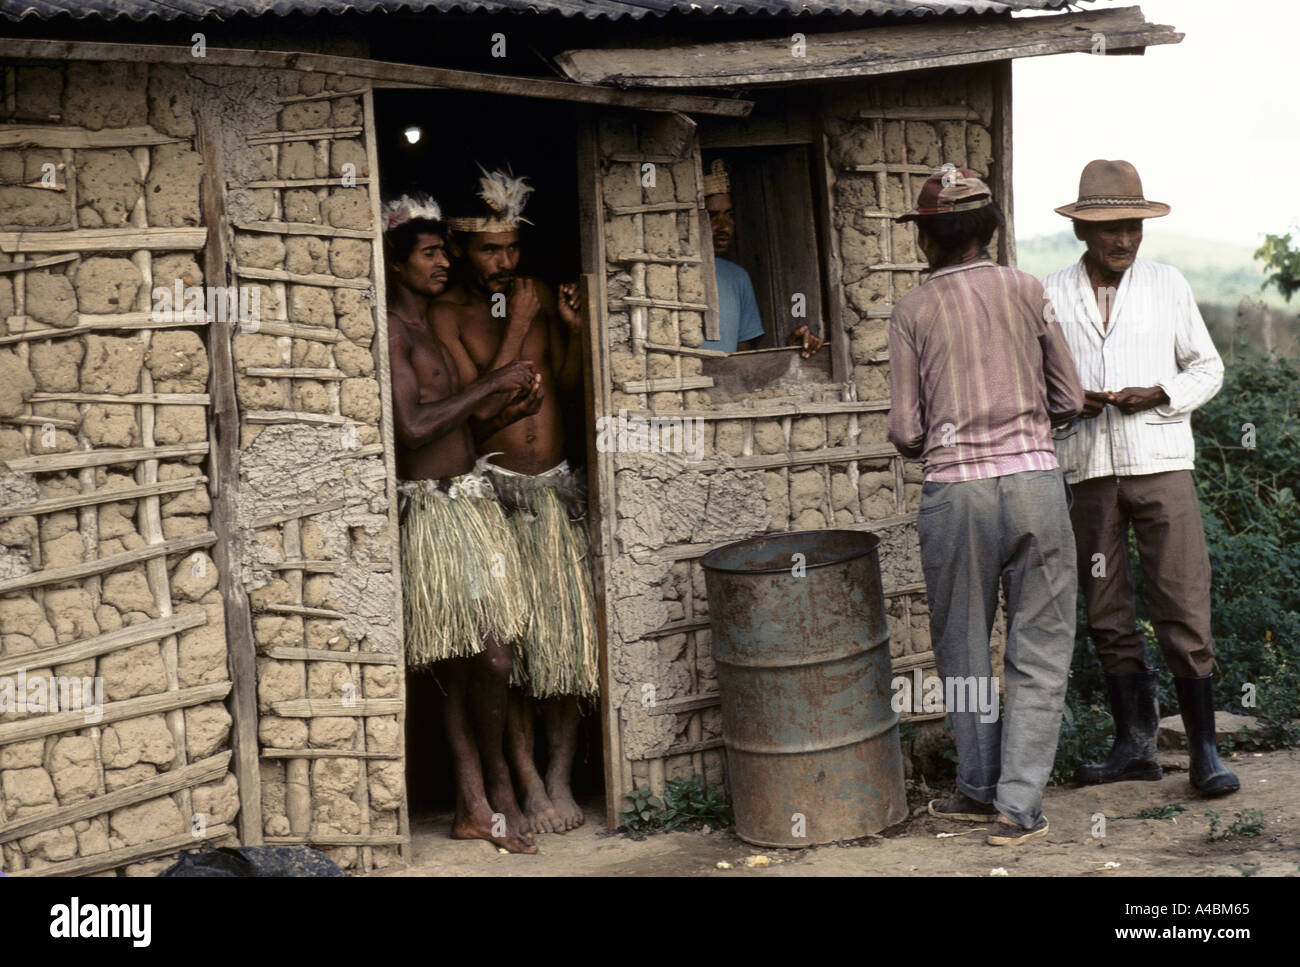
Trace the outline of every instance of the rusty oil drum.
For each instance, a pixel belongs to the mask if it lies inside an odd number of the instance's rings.
[[[712,654],[717,667],[726,750],[737,834],[747,842],[763,846],[797,847],[862,837],[904,820],[907,811],[897,713],[892,709],[889,641],[878,556],[879,538],[866,532],[823,530],[766,535],[717,548],[703,557],[710,617]]]

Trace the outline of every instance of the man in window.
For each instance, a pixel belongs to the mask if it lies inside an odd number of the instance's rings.
[[[764,331],[751,278],[743,267],[723,257],[730,246],[735,234],[735,214],[730,193],[730,179],[720,159],[713,162],[709,174],[702,179],[706,207],[710,216],[718,293],[720,339],[703,341],[701,348],[731,353],[740,350],[752,350]],[[787,345],[801,346],[801,356],[808,358],[820,349],[825,340],[812,334],[807,324],[798,326],[791,334]]]

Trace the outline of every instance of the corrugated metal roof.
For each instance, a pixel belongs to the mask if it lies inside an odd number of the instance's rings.
[[[681,14],[860,15],[923,15],[949,13],[979,13],[1060,8],[1073,0],[829,0],[0,0],[0,15],[12,22],[30,17],[49,19],[61,15],[79,19],[93,17],[111,20],[126,18],[135,21],[215,18],[223,21],[243,13],[251,16],[301,14],[461,12],[468,13],[554,13],[567,17],[639,19],[647,15]]]

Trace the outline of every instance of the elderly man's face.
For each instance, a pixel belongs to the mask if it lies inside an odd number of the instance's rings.
[[[714,194],[706,197],[705,204],[710,217],[715,257],[723,255],[731,243],[735,231],[734,212],[731,196],[727,194]]]
[[[1086,243],[1089,256],[1093,261],[1112,273],[1122,273],[1131,267],[1136,257],[1142,240],[1143,230],[1142,219],[1128,219],[1117,221],[1093,222],[1075,221],[1075,236]]]

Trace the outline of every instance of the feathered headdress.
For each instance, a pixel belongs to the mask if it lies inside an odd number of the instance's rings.
[[[397,199],[390,200],[383,205],[382,215],[385,232],[390,231],[409,221],[416,219],[425,219],[437,222],[443,221],[441,210],[436,201],[426,194],[418,193],[413,196],[406,194]]]
[[[484,176],[479,180],[480,188],[477,196],[495,213],[493,217],[460,217],[448,219],[448,223],[453,230],[469,232],[505,232],[517,230],[520,223],[532,224],[522,214],[527,197],[534,189],[526,184],[524,176],[515,177],[511,171],[497,170],[490,172],[479,166]]]

